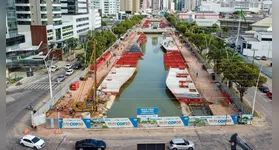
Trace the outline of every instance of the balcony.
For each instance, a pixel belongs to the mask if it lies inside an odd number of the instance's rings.
[[[61,8],[53,8],[52,11],[61,11]]]
[[[40,4],[46,4],[46,0],[40,0]]]
[[[53,25],[62,25],[62,21],[56,21],[58,22],[54,22]]]
[[[41,7],[41,10],[42,12],[47,11],[46,7]]]
[[[15,0],[16,4],[29,4],[29,0],[16,0],[16,2]]]
[[[60,0],[53,0],[52,4],[61,4]]]
[[[54,15],[53,18],[62,18],[62,16],[60,15]]]

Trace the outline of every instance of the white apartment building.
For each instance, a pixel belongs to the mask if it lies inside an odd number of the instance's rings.
[[[120,10],[120,0],[91,0],[91,5],[93,5],[93,8],[96,9],[100,9],[102,10],[102,14],[100,15],[105,16],[111,16],[116,19],[118,18],[118,13]]]
[[[94,30],[100,28],[101,28],[101,22],[102,20],[101,15],[98,10],[99,9],[95,9],[92,7],[90,7],[89,12],[90,17],[88,18],[90,19],[89,22],[89,26],[90,30]]]
[[[62,18],[63,22],[66,22],[72,25],[73,29],[73,37],[78,38],[80,34],[82,34],[87,33],[90,29],[90,15],[88,14],[83,14],[81,15],[63,15]]]
[[[87,14],[89,13],[88,6],[88,0],[60,0],[61,2],[62,12],[63,16],[64,14],[69,15],[83,14]]]
[[[60,0],[51,0],[53,1],[45,0],[15,0],[16,11],[17,17],[17,21],[18,25],[50,25],[48,24],[56,25],[60,25],[62,24],[62,20],[61,13],[62,13],[61,8],[61,4]]]
[[[244,0],[202,0],[200,5],[199,8],[200,11],[214,11],[219,13],[220,12],[228,12],[228,13],[236,11],[241,9],[244,11],[249,11],[258,12],[262,10],[267,11],[269,11],[272,7],[272,1],[270,0],[261,0],[263,1],[255,0],[248,0],[250,1]]]

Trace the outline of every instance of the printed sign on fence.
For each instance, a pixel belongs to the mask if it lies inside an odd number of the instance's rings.
[[[235,125],[237,121],[236,116],[226,115],[228,116],[189,116],[188,125],[191,126],[199,126],[216,125]]]
[[[179,126],[188,126],[188,116],[183,116],[181,117],[163,117],[147,118],[139,118],[139,127],[162,127]]]
[[[90,119],[91,118],[59,118],[59,127],[62,128],[91,128]]]
[[[96,119],[91,119],[91,127],[94,128],[119,128],[123,127],[128,128],[137,128],[138,126],[138,119],[136,118],[94,118]]]
[[[241,114],[243,115],[239,114],[237,116],[237,123],[240,124],[252,124],[252,122],[253,116],[250,114]]]
[[[137,108],[137,118],[153,118],[158,117],[158,108]]]

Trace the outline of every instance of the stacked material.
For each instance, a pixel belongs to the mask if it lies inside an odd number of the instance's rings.
[[[167,76],[166,83],[166,84],[168,88],[176,98],[178,101],[188,103],[196,103],[201,104],[202,102],[201,96],[196,88],[194,83],[187,69],[172,68],[171,67]]]
[[[110,59],[111,54],[108,50],[107,52],[103,53],[103,55],[98,58],[96,62],[97,72],[105,62],[108,61],[109,57]],[[93,63],[90,67],[90,70],[94,70],[94,65]]]
[[[185,69],[186,67],[186,65],[182,56],[180,52],[178,51],[169,51],[165,54],[164,55],[164,65],[172,68],[176,68]]]
[[[116,67],[136,67],[138,60],[140,56],[143,56],[143,53],[141,52],[126,52],[126,53],[122,55],[120,59],[116,62]]]
[[[143,25],[144,28],[149,28],[151,21],[149,20],[145,20],[144,24]]]
[[[106,95],[106,93],[110,93],[115,94],[113,95],[119,94],[120,90],[121,87],[132,77],[136,70],[136,68],[134,67],[123,67],[119,68],[113,67],[112,69],[101,84],[98,89],[98,90],[104,92]]]
[[[143,33],[141,33],[137,41],[141,47],[147,40],[147,38],[145,34]]]

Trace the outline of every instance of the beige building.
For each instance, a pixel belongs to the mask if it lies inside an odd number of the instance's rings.
[[[132,11],[130,12],[135,13],[139,12],[140,6],[140,0],[120,0],[120,11]]]

